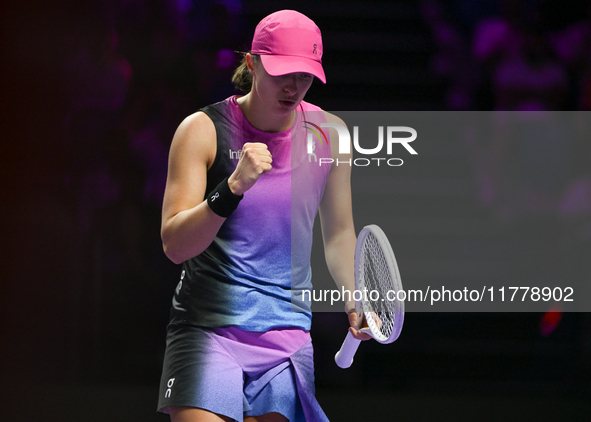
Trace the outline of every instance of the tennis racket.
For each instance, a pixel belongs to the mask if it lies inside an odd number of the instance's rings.
[[[399,336],[403,326],[404,318],[404,301],[399,299],[399,292],[403,290],[397,264],[390,244],[384,232],[377,225],[367,225],[359,234],[356,245],[354,267],[356,292],[354,296],[358,318],[360,324],[364,313],[368,327],[360,329],[371,336],[377,341],[384,344],[394,342]],[[349,331],[340,349],[335,356],[335,361],[339,367],[346,368],[350,367],[360,342]]]

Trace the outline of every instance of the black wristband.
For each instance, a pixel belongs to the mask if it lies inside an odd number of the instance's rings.
[[[225,178],[213,191],[208,194],[207,198],[207,202],[212,211],[219,216],[226,218],[230,216],[237,207],[244,195],[235,195],[230,189],[228,183],[228,178]]]

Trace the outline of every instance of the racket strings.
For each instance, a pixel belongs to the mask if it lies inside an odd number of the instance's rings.
[[[366,292],[364,296],[364,311],[367,322],[373,332],[378,332],[387,339],[392,333],[394,326],[396,307],[396,301],[391,292],[394,287],[394,284],[385,255],[376,237],[370,233],[366,238],[363,247],[363,261],[360,267],[362,284],[362,287]]]

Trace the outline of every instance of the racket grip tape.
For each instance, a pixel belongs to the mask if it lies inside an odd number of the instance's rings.
[[[340,349],[335,356],[335,361],[337,365],[341,368],[345,369],[350,367],[353,361],[354,356],[356,352],[361,341],[355,338],[350,331],[349,331]]]

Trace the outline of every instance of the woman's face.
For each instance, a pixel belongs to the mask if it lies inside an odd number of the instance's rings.
[[[261,100],[265,107],[269,107],[269,111],[275,114],[283,115],[287,115],[297,108],[313,82],[313,75],[301,72],[277,76],[272,76],[267,73],[260,59],[253,62],[253,93],[257,98]]]

